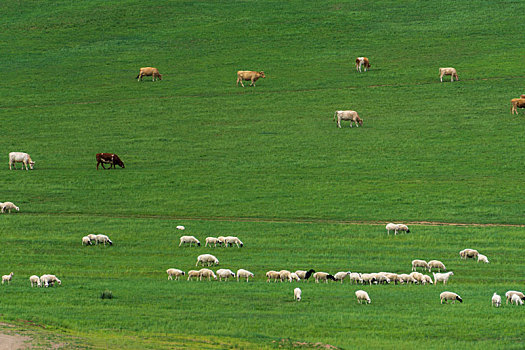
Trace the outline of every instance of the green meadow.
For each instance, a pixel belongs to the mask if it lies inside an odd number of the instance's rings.
[[[71,347],[126,349],[267,349],[319,342],[341,348],[522,349],[523,307],[490,307],[491,294],[524,289],[522,249],[525,244],[523,179],[525,175],[524,111],[511,116],[509,100],[525,93],[524,1],[430,2],[414,1],[134,1],[31,1],[2,2],[0,53],[2,60],[0,148],[4,149],[0,201],[12,201],[21,208],[18,213],[0,215],[0,275],[14,273],[13,284],[0,286],[0,321],[25,329],[37,323],[50,335],[76,339]],[[267,270],[300,270],[410,273],[412,259],[439,259],[454,273],[448,286],[394,285],[355,286],[348,283],[265,283]],[[216,254],[222,268],[248,269],[256,275],[250,282],[167,281],[166,268],[194,269],[198,254]],[[36,163],[34,171],[9,171],[7,162],[10,151],[28,152]],[[363,127],[337,129],[333,111],[355,109],[364,121]],[[204,248],[206,236],[237,235],[246,245],[242,248]],[[96,171],[96,152],[116,152],[127,167]],[[236,70],[263,70],[267,76],[252,87],[236,86]],[[56,273],[63,285],[55,288],[30,288],[28,276]],[[90,233],[108,234],[114,246],[81,247],[81,237]],[[489,258],[490,264],[459,260],[459,250],[474,247]],[[384,225],[389,222],[408,222],[412,233],[387,237]],[[174,226],[186,225],[185,233],[201,239],[202,247],[178,247],[181,234]],[[135,80],[140,67],[157,66],[163,81]],[[440,305],[439,294],[446,289],[462,295],[463,304]],[[438,67],[456,67],[460,82],[439,81]],[[372,66],[370,72],[356,73],[355,57],[368,56]],[[370,305],[357,305],[354,291],[364,288],[373,300]],[[293,303],[293,287],[303,289],[303,301]],[[462,223],[466,226],[432,225],[421,222]],[[112,291],[114,299],[99,298],[106,289]]]

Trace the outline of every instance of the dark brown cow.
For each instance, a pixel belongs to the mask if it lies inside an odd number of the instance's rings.
[[[96,153],[97,165],[97,171],[100,163],[102,165],[103,169],[106,169],[104,165],[105,164],[110,164],[109,170],[110,169],[117,166],[118,164],[121,168],[125,168],[124,164],[118,156],[118,155],[111,153],[98,153],[97,155]]]

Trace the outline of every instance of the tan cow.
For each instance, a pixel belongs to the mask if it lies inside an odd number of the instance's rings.
[[[364,66],[364,70],[365,72],[370,69],[370,65],[371,66],[367,57],[357,57],[356,60],[356,70],[359,72],[361,72],[361,67]]]
[[[358,115],[356,111],[347,110],[345,111],[336,111],[334,115],[334,119],[335,121],[337,117],[337,125],[340,129],[341,127],[341,120],[350,120],[350,127],[352,127],[352,123],[354,123],[358,127],[363,125],[363,121],[362,120]]]
[[[155,78],[159,78],[157,79],[162,80],[162,76],[159,72],[157,68],[151,67],[142,67],[144,68],[140,68],[139,74],[137,76],[138,81],[141,81],[143,76],[152,76],[152,81],[155,81]]]
[[[255,86],[255,82],[260,78],[265,78],[265,75],[263,71],[258,72],[254,71],[238,71],[237,74],[237,87],[239,82],[241,83],[242,87],[244,87],[243,80],[250,80],[251,82],[250,86]]]
[[[525,108],[525,98],[516,98],[511,100],[511,114],[518,114],[517,108]]]
[[[521,99],[525,99],[525,94],[523,94],[521,95],[520,96]]]
[[[457,72],[455,68],[449,67],[447,68],[439,68],[440,78],[441,83],[443,81],[442,78],[445,75],[450,75],[451,77],[451,82],[452,82],[454,77],[455,77],[457,82],[459,80]]]

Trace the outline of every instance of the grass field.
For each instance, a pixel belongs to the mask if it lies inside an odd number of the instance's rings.
[[[28,151],[36,162],[34,172],[1,170],[0,201],[11,201],[20,206],[20,213],[1,216],[1,274],[15,273],[13,285],[0,287],[0,320],[24,326],[24,319],[44,326],[51,332],[79,338],[75,346],[119,348],[275,348],[278,340],[320,342],[347,349],[356,347],[403,348],[521,348],[522,307],[490,308],[491,293],[523,288],[524,204],[524,115],[511,116],[509,100],[524,93],[524,1],[438,2],[413,1],[357,3],[349,1],[119,1],[1,2],[2,18],[0,108],[2,115],[0,146],[5,151]],[[363,286],[302,284],[303,302],[292,303],[293,284],[265,284],[264,273],[271,269],[407,273],[413,258],[442,260],[454,274],[450,286],[366,286],[373,304],[358,306],[353,292]],[[166,268],[192,269],[198,254],[214,251],[224,268],[246,268],[257,275],[252,283],[167,281]],[[242,249],[178,248],[178,223],[203,242],[206,236],[237,235],[246,243]],[[429,221],[501,225],[488,227],[411,225],[412,234],[387,238],[383,225],[389,222]],[[332,118],[337,109],[355,109],[364,120],[363,128],[337,128]],[[127,168],[96,172],[95,153],[117,152]],[[64,282],[62,288],[30,289],[28,275],[54,273]],[[236,70],[265,70],[266,76],[253,88],[235,87]],[[80,247],[82,235],[105,232],[116,244],[111,247]],[[488,266],[459,260],[458,250],[474,247],[491,259]],[[161,82],[134,80],[142,66],[156,66],[164,76]],[[462,295],[464,304],[440,306],[439,293],[448,288]],[[438,67],[457,67],[460,82],[439,82]],[[355,73],[355,56],[368,56],[373,68],[367,73]],[[105,288],[114,292],[114,300],[99,299]]]

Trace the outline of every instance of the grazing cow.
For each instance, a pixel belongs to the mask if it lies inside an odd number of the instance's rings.
[[[255,82],[260,78],[265,78],[265,75],[263,71],[258,72],[254,71],[238,71],[237,74],[237,87],[239,82],[241,83],[242,87],[244,87],[243,80],[250,80],[251,82],[250,86],[255,86]]]
[[[361,67],[364,66],[364,70],[365,72],[370,69],[370,65],[371,66],[367,57],[357,57],[356,60],[356,69],[358,72],[362,72]]]
[[[162,76],[159,72],[157,68],[151,67],[143,67],[142,69],[141,67],[139,73],[136,78],[139,81],[141,81],[143,76],[152,76],[152,81],[155,81],[155,78],[159,78],[157,79],[162,80]]]
[[[451,82],[452,82],[454,77],[455,77],[457,82],[459,80],[457,72],[455,68],[449,67],[447,68],[439,68],[440,78],[441,83],[443,81],[442,78],[445,75],[450,75],[451,77]]]
[[[334,119],[335,121],[337,117],[337,125],[340,129],[341,127],[341,120],[350,120],[350,127],[352,127],[352,121],[358,127],[363,125],[363,121],[362,120],[358,115],[356,111],[348,110],[345,111],[336,111],[334,115]]]
[[[28,165],[31,170],[33,170],[33,166],[35,163],[31,158],[29,154],[21,152],[10,152],[9,155],[9,169],[12,170],[12,164],[16,171],[16,169],[15,162],[19,162],[23,163],[22,168],[28,170]]]
[[[97,165],[97,171],[100,163],[102,165],[103,169],[106,169],[103,164],[110,164],[109,170],[110,169],[117,166],[118,164],[121,168],[125,168],[124,164],[121,160],[116,154],[110,153],[98,153],[97,155],[96,153]]]
[[[525,99],[525,94],[521,94],[523,95],[520,95],[520,99]]]
[[[511,100],[511,114],[518,114],[517,108],[525,108],[525,98],[516,98]]]

